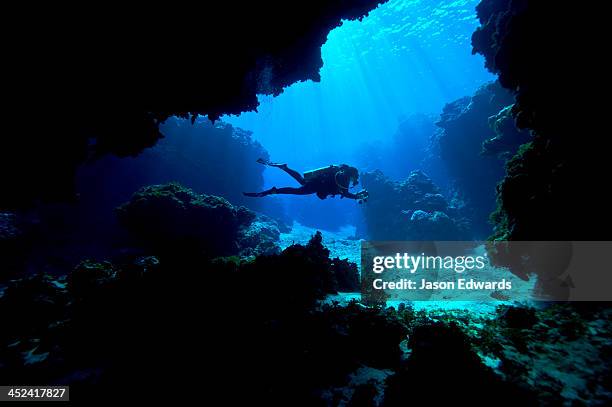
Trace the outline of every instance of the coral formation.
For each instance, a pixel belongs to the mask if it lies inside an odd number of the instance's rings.
[[[213,124],[207,119],[199,119],[193,123],[185,119],[172,118],[160,126],[166,137],[134,158],[121,159],[111,156],[104,157],[80,167],[76,179],[76,190],[79,194],[79,204],[99,211],[107,211],[110,207],[101,205],[98,195],[103,194],[107,197],[104,203],[117,205],[129,197],[133,191],[144,185],[159,184],[176,181],[199,192],[223,197],[235,204],[244,204],[245,200],[242,191],[263,189],[263,167],[255,161],[261,157],[267,159],[269,155],[265,148],[252,138],[252,133],[220,121]],[[226,181],[232,179],[231,184]]]
[[[475,233],[481,239],[488,237],[493,230],[489,222],[489,216],[495,209],[495,198],[496,185],[504,176],[504,159],[513,154],[521,143],[528,141],[528,136],[521,132],[519,137],[511,119],[509,122],[501,112],[507,112],[514,102],[512,94],[503,88],[495,81],[479,88],[473,96],[460,99],[448,104],[444,108],[437,125],[441,129],[435,136],[440,155],[450,174],[460,198],[464,203],[464,210],[470,219]],[[483,148],[489,155],[482,155]]]
[[[18,273],[26,259],[27,249],[26,251],[25,234],[18,222],[16,214],[11,212],[0,212],[0,271],[0,282]]]
[[[380,170],[361,175],[362,183],[370,193],[370,198],[364,208],[368,236],[373,240],[465,240],[470,239],[469,228],[465,221],[440,193],[439,189],[426,174],[420,171],[413,171],[403,182],[396,182],[389,180]]]
[[[163,185],[155,185],[142,188],[134,194],[130,201],[118,207],[116,211],[120,223],[141,242],[156,251],[174,250],[179,249],[183,251],[193,249],[197,251],[207,250],[213,255],[233,254],[237,252],[236,241],[240,224],[236,208],[223,198],[214,196],[197,194],[175,182]]]
[[[489,117],[489,125],[496,135],[484,141],[482,145],[483,154],[491,155],[495,155],[503,161],[507,161],[517,152],[517,148],[524,144],[528,143],[531,139],[529,132],[524,130],[517,129],[512,111],[513,105],[509,105],[501,110],[496,115]]]
[[[297,6],[292,3],[246,3],[237,8],[233,4],[222,2],[184,6],[117,8],[108,4],[95,10],[80,9],[78,18],[66,17],[75,13],[65,7],[46,7],[30,17],[24,25],[32,28],[32,40],[16,49],[10,48],[7,58],[12,60],[10,77],[16,78],[5,91],[12,102],[11,121],[17,127],[8,131],[22,136],[3,139],[2,152],[10,152],[12,160],[1,159],[2,185],[7,189],[0,202],[0,208],[30,204],[39,199],[49,200],[66,199],[73,195],[73,178],[76,167],[85,160],[110,153],[121,157],[132,156],[153,145],[162,137],[159,125],[173,115],[187,118],[200,114],[217,120],[222,114],[236,114],[257,109],[257,94],[278,95],[287,85],[304,80],[318,80],[322,61],[320,48],[330,31],[341,24],[343,19],[361,19],[382,0],[362,0],[350,2],[336,0],[311,2]],[[56,124],[60,118],[67,118],[60,127]],[[26,122],[28,127],[16,129]]]
[[[586,93],[598,85],[587,81],[595,77],[592,64],[583,64],[580,58],[567,58],[567,43],[587,43],[597,36],[587,36],[588,30],[567,30],[566,21],[576,18],[573,7],[551,8],[537,1],[484,0],[476,8],[481,25],[472,36],[473,52],[483,54],[487,68],[498,75],[501,85],[516,94],[516,103],[512,109],[518,127],[532,130],[533,141],[520,150],[508,164],[506,177],[498,188],[499,209],[494,219],[497,224],[495,238],[517,240],[578,240],[607,239],[606,233],[609,228],[584,221],[581,216],[569,215],[581,213],[603,213],[607,210],[603,201],[584,198],[601,187],[606,148],[600,148],[596,137],[575,138],[580,134],[588,135],[601,133],[589,127],[597,122],[596,108],[589,101],[597,99]]]
[[[276,222],[270,218],[255,213],[244,207],[236,207],[223,198],[211,195],[197,194],[177,183],[144,187],[135,193],[129,201],[116,208],[118,220],[142,245],[158,254],[174,255],[197,254],[209,258],[228,255],[240,254],[244,256],[275,253],[278,249],[277,245],[281,232]]]
[[[462,310],[429,309],[417,311],[403,303],[397,308],[366,307],[354,300],[343,306],[317,302],[335,290],[331,261],[318,233],[306,246],[295,245],[278,254],[247,260],[220,257],[187,272],[154,257],[138,257],[115,263],[84,261],[64,278],[41,274],[11,282],[0,296],[0,315],[6,324],[0,335],[2,344],[0,378],[4,384],[18,384],[27,379],[48,383],[70,383],[72,400],[108,399],[138,391],[138,399],[178,397],[168,384],[200,384],[200,389],[223,395],[230,402],[255,401],[277,406],[297,400],[307,405],[326,404],[404,405],[407,400],[459,400],[478,405],[505,394],[529,404],[605,403],[609,398],[610,369],[605,362],[612,345],[609,308],[591,305],[556,304],[539,309],[501,305],[495,315],[480,315]],[[193,375],[193,367],[212,369],[215,375]],[[112,394],[93,387],[101,383],[112,387]],[[160,385],[155,395],[145,390]],[[445,387],[444,395],[438,392],[441,382]],[[238,384],[242,392],[230,392]]]
[[[255,259],[219,258],[183,269],[172,258],[132,257],[116,263],[85,260],[65,276],[57,277],[41,274],[11,282],[0,296],[0,315],[7,325],[0,335],[2,343],[0,379],[5,383],[17,384],[26,379],[48,383],[71,383],[71,398],[100,397],[88,386],[101,381],[111,386],[115,395],[129,390],[150,388],[151,384],[191,382],[192,366],[205,366],[218,368],[205,387],[217,390],[234,386],[222,372],[241,372],[247,392],[235,396],[266,400],[272,387],[280,386],[273,394],[274,400],[301,395],[312,398],[311,389],[342,378],[362,362],[386,366],[393,364],[398,350],[391,345],[401,338],[399,323],[383,318],[377,310],[364,311],[339,308],[318,310],[316,302],[357,277],[357,269],[329,258],[318,232],[306,246],[294,245],[275,255],[259,256]],[[296,378],[303,370],[313,373],[313,381],[302,382]],[[322,364],[336,363],[338,368],[315,373]],[[189,353],[185,342],[200,350],[196,353]],[[245,352],[240,350],[245,344],[258,352]],[[212,328],[202,336],[202,325]],[[375,344],[374,348],[362,346],[366,341]]]
[[[241,256],[265,255],[278,253],[280,250],[278,244],[281,232],[278,223],[265,215],[257,214],[249,221],[245,222],[241,221],[241,227],[238,232],[237,240]],[[240,207],[239,211],[254,213],[244,207]],[[240,214],[237,215],[240,219]]]

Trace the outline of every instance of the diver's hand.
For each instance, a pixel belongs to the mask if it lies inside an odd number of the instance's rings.
[[[356,194],[356,198],[360,204],[364,202],[367,202],[368,197],[369,199],[369,194],[367,190],[363,189]]]

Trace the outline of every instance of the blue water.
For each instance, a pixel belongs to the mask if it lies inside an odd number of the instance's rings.
[[[275,161],[286,162],[296,169],[302,171],[333,163],[351,163],[356,160],[356,151],[366,143],[386,143],[394,135],[402,118],[415,113],[438,115],[445,104],[458,98],[472,94],[480,85],[495,78],[485,70],[483,58],[471,54],[470,36],[477,26],[475,11],[477,0],[450,1],[428,0],[391,0],[370,13],[363,21],[349,21],[331,32],[322,49],[323,65],[320,82],[309,81],[293,84],[277,97],[261,96],[258,111],[223,117],[224,121],[253,132],[253,137],[262,143]],[[355,202],[329,203],[317,202],[317,197],[271,197],[284,201],[292,212],[305,211],[304,206],[317,205],[317,212],[336,213],[338,206],[349,208]],[[265,186],[293,186],[292,180],[285,174],[275,169],[265,169]]]

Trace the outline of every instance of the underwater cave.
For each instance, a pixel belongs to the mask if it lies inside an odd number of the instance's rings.
[[[17,33],[29,31],[33,36],[7,46],[6,98],[1,166],[0,227],[0,401],[65,400],[80,402],[153,401],[184,402],[197,394],[205,402],[225,405],[388,406],[449,402],[476,405],[608,405],[612,398],[610,367],[612,281],[608,282],[607,200],[594,198],[603,187],[600,130],[590,131],[594,108],[574,80],[588,67],[567,62],[570,50],[566,22],[576,10],[531,0],[318,0],[309,2],[181,5],[169,3],[136,7],[48,5],[13,13]],[[589,43],[588,32],[576,29],[570,34],[577,43]],[[425,259],[441,260],[427,267]]]

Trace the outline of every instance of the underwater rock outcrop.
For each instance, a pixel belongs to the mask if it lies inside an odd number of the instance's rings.
[[[0,332],[0,382],[14,385],[32,382],[70,384],[72,400],[104,400],[138,392],[138,399],[176,397],[174,393],[146,392],[153,386],[164,390],[169,385],[197,385],[206,392],[222,392],[231,402],[260,401],[266,405],[287,403],[297,398],[308,405],[350,403],[368,405],[402,405],[415,400],[449,400],[483,404],[504,394],[531,404],[609,403],[610,381],[609,357],[612,339],[609,309],[590,304],[561,304],[542,310],[520,307],[501,307],[494,319],[477,317],[469,312],[417,311],[406,305],[397,309],[367,308],[354,301],[347,306],[320,306],[318,301],[330,293],[340,291],[348,268],[348,281],[357,281],[356,265],[330,258],[317,233],[307,245],[293,245],[281,254],[244,259],[228,257],[185,264],[166,257],[141,256],[109,262],[85,260],[65,276],[40,274],[12,281],[0,290],[0,318],[6,325]],[[414,196],[423,197],[423,191],[435,192],[427,178],[417,172],[411,182]],[[253,224],[258,216],[239,207],[234,213],[239,224]],[[420,199],[426,207],[440,207],[439,199]],[[447,391],[440,395],[441,382]],[[177,187],[177,196],[186,192]],[[196,367],[202,374],[192,374]]]
[[[483,142],[482,146],[483,154],[496,156],[505,162],[511,158],[517,151],[518,147],[532,140],[529,131],[517,129],[512,111],[513,105],[509,105],[501,110],[496,115],[489,117],[489,127],[494,131],[495,135]]]
[[[108,212],[110,205],[117,206],[131,195],[133,191],[145,185],[159,184],[176,181],[199,192],[223,197],[235,204],[246,204],[242,191],[259,190],[263,188],[263,175],[264,167],[255,161],[259,158],[269,159],[269,155],[265,148],[252,137],[253,133],[220,121],[213,123],[205,119],[199,119],[193,123],[185,119],[172,118],[162,125],[162,129],[167,136],[153,147],[145,150],[137,157],[124,159],[108,156],[82,166],[77,173],[76,189],[80,196],[78,204],[86,209]],[[101,193],[107,198],[101,203],[99,199]],[[251,200],[250,205],[257,204]],[[231,183],[226,181],[232,179]]]
[[[532,130],[533,141],[522,148],[508,164],[506,176],[498,189],[499,208],[494,218],[497,225],[495,238],[517,240],[581,240],[608,239],[609,225],[603,226],[596,222],[585,222],[583,217],[576,214],[609,212],[603,199],[586,199],[605,182],[600,175],[606,173],[606,157],[608,150],[600,136],[601,130],[596,128],[601,122],[595,118],[606,114],[600,111],[598,98],[588,92],[599,88],[596,64],[585,63],[578,53],[569,57],[567,44],[581,44],[579,48],[599,37],[584,27],[568,30],[567,21],[580,21],[580,8],[567,6],[553,7],[534,1],[484,0],[477,6],[477,15],[481,24],[472,37],[473,52],[482,54],[490,71],[498,74],[501,85],[516,94],[516,103],[512,110],[518,127]],[[589,21],[588,16],[581,21]]]
[[[106,400],[120,395],[142,399],[177,397],[175,392],[161,385],[198,384],[204,392],[222,392],[226,401],[257,401],[271,406],[298,399],[308,405],[354,403],[393,406],[416,400],[461,400],[480,405],[502,394],[534,404],[604,403],[610,399],[610,370],[607,362],[612,340],[609,308],[592,305],[557,304],[539,310],[518,306],[501,306],[494,316],[474,314],[466,310],[416,310],[402,303],[398,308],[365,307],[354,300],[345,306],[320,304],[318,300],[335,291],[333,264],[317,233],[307,245],[294,245],[279,254],[244,260],[228,257],[200,263],[187,270],[152,256],[138,256],[114,262],[83,261],[66,276],[35,275],[10,282],[0,294],[0,315],[6,326],[0,332],[0,381],[15,385],[26,382],[63,383],[71,385],[71,400]],[[154,393],[144,391],[153,385],[160,389]],[[443,394],[438,391],[441,384],[446,388]],[[194,366],[202,371],[194,375]]]
[[[25,243],[25,234],[18,223],[16,214],[11,212],[0,212],[0,271],[0,282],[11,277],[19,271],[25,259],[26,252]]]
[[[13,281],[0,293],[0,316],[7,324],[1,333],[0,379],[5,383],[40,381],[71,383],[74,399],[104,396],[88,386],[101,381],[112,386],[115,394],[121,394],[132,386],[143,388],[164,382],[191,382],[192,366],[214,367],[217,374],[208,378],[204,387],[212,391],[234,386],[237,379],[249,390],[235,397],[279,401],[284,396],[309,395],[316,387],[323,387],[343,377],[364,362],[377,366],[393,366],[398,350],[390,345],[401,337],[401,325],[383,316],[377,310],[317,308],[317,301],[334,292],[349,280],[346,265],[337,266],[338,260],[329,258],[329,251],[323,247],[318,232],[306,246],[294,245],[277,254],[242,261],[237,257],[219,258],[183,269],[170,260],[147,256],[130,257],[114,262],[83,261],[65,276],[57,277],[41,274]],[[312,373],[313,380],[304,382],[298,379],[304,370]],[[185,352],[186,345],[197,346],[198,352]],[[245,343],[255,352],[243,352]],[[357,278],[357,268],[353,265],[349,268]],[[374,344],[373,349],[362,345],[366,342]],[[279,386],[271,396],[268,389]]]
[[[438,188],[427,175],[420,171],[413,171],[408,178],[401,182],[390,181],[380,170],[361,174],[362,185],[370,192],[370,197],[367,203],[363,207],[367,229],[367,234],[371,240],[468,240],[470,236],[469,227],[466,222],[460,215],[455,207],[451,206]]]
[[[496,82],[492,82],[478,89],[473,96],[460,99],[446,105],[437,124],[440,129],[435,136],[441,158],[454,182],[454,187],[464,205],[464,211],[470,219],[476,236],[481,239],[487,238],[494,231],[488,219],[495,208],[495,188],[505,175],[504,160],[515,153],[519,145],[528,141],[528,134],[518,132],[515,128],[512,120],[508,121],[502,112],[507,112],[514,102],[513,95]],[[483,155],[483,150],[488,153]]]
[[[198,194],[176,183],[144,187],[136,192],[129,201],[118,207],[116,211],[119,222],[142,244],[156,253],[174,254],[181,253],[198,254],[208,257],[243,254],[247,255],[272,253],[277,250],[276,246],[280,233],[277,223],[271,219],[255,213],[244,207],[235,207],[225,199],[217,196]]]
[[[241,222],[243,226],[238,230],[237,242],[240,249],[241,256],[247,256],[277,254],[280,250],[278,244],[280,237],[280,229],[278,223],[274,220],[264,215],[256,214],[241,207],[242,212],[250,212],[248,216],[251,221]]]
[[[112,153],[121,157],[132,156],[153,145],[162,137],[158,126],[172,115],[187,118],[200,114],[216,119],[225,114],[236,114],[257,109],[257,94],[277,95],[294,82],[318,79],[322,61],[320,49],[330,31],[347,19],[360,19],[385,0],[362,0],[350,2],[335,0],[303,3],[245,3],[238,6],[223,2],[184,6],[117,8],[109,4],[94,10],[78,9],[79,18],[67,18],[74,13],[66,7],[47,7],[28,12],[28,20],[21,22],[32,35],[25,43],[7,50],[11,81],[5,90],[11,102],[9,133],[20,135],[3,139],[2,152],[10,152],[11,160],[0,159],[2,183],[6,190],[0,200],[0,208],[22,206],[36,201],[70,199],[74,194],[72,183],[76,167],[85,160]]]

